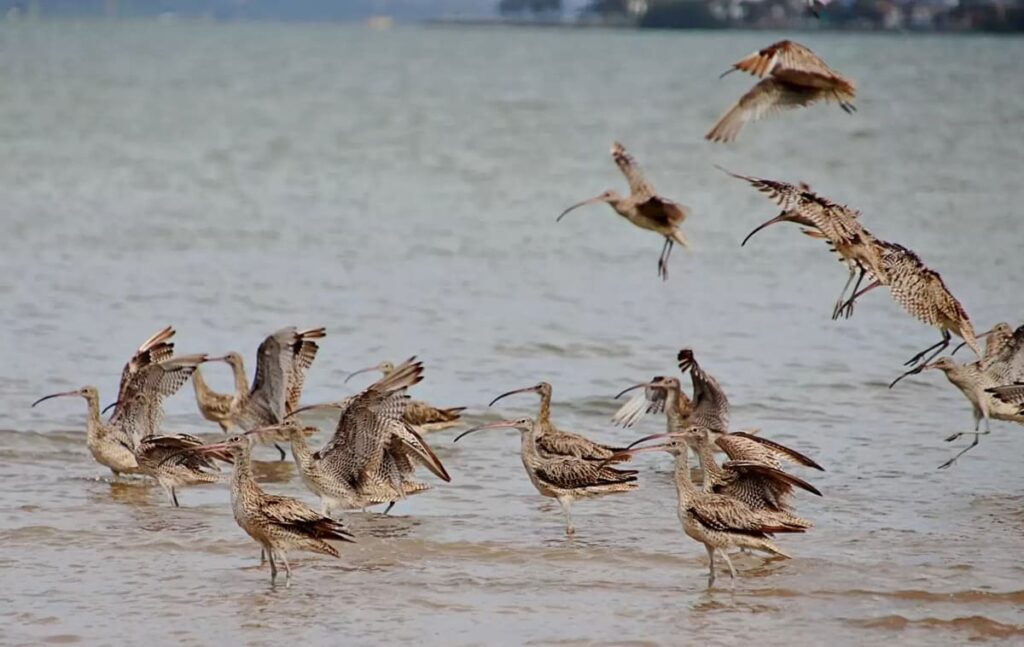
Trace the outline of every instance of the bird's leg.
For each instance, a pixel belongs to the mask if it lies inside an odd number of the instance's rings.
[[[169,493],[171,501],[175,507],[179,507],[179,503],[176,497],[175,487],[169,487]]]
[[[272,548],[267,548],[266,551],[269,560],[271,571],[271,583],[273,584],[275,581],[277,573],[277,569],[274,557],[274,552]]]
[[[725,550],[721,548],[720,552],[729,569],[730,575],[732,582],[732,587],[736,586],[735,585],[736,572],[730,558]]]
[[[286,573],[286,587],[290,587],[290,582],[291,574],[290,565],[288,561],[286,552],[282,549],[278,554],[279,558],[283,561]]]
[[[575,535],[575,529],[571,517],[570,506],[571,508],[571,500],[567,497],[559,497],[558,500],[564,514],[566,521],[566,534],[570,536]]]
[[[968,446],[955,455],[955,456],[941,465],[940,465],[938,469],[945,469],[953,465],[958,458],[979,444],[981,434],[974,434],[974,441]]]
[[[709,545],[705,545],[709,559],[709,576],[707,586],[709,590],[712,587],[715,580],[715,549]]]
[[[266,550],[263,548],[261,548],[260,559],[260,565],[261,567],[265,564],[267,560],[266,555]]]
[[[847,310],[850,314],[846,315],[847,319],[852,313],[855,300],[870,291],[882,285],[880,281],[876,280],[861,290],[854,293],[839,309],[840,314]]]
[[[397,501],[390,501],[388,505],[383,514],[387,515],[389,511],[393,508],[396,502]]]
[[[658,275],[663,280],[667,280],[668,276],[667,263],[667,257],[671,247],[671,240],[666,237],[658,262]]]
[[[986,430],[983,434],[988,434],[989,432],[988,415],[987,410],[981,410],[975,407],[974,414],[975,425],[973,434],[977,436],[983,433],[979,431],[980,422],[983,416],[984,416],[986,424]],[[947,442],[952,442],[964,435],[968,435],[972,432],[958,432],[944,439]],[[984,402],[984,398],[979,398],[979,402]]]
[[[905,365],[917,364],[916,366],[898,377],[894,381],[890,383],[889,388],[893,388],[897,383],[907,376],[917,374],[923,371],[925,366],[931,362],[936,357],[951,343],[951,336],[947,331],[943,331],[943,340],[926,349],[907,362]],[[926,354],[934,350],[932,354],[925,357]]]
[[[283,461],[286,459],[286,453],[285,451],[279,444],[275,443],[274,446],[279,452],[280,454],[280,460]]]
[[[855,275],[857,276],[852,293],[855,294],[859,288],[862,281],[866,274],[866,270],[862,267],[857,275],[857,267],[851,266],[847,281],[835,305],[832,318],[836,320],[845,313],[845,318],[850,318],[853,313],[854,304],[851,302],[848,306],[844,308],[844,298],[850,285],[853,280]]]

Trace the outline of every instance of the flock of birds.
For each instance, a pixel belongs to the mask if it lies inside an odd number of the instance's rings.
[[[113,413],[105,422],[95,387],[44,396],[32,405],[60,396],[83,396],[88,406],[87,445],[95,460],[118,475],[143,475],[156,480],[176,507],[178,488],[221,480],[219,463],[232,463],[231,504],[235,522],[259,544],[274,582],[281,564],[290,582],[289,550],[305,550],[338,557],[334,543],[354,540],[337,517],[339,512],[384,505],[386,514],[396,502],[431,488],[414,477],[420,467],[447,483],[451,476],[425,438],[425,433],[460,425],[463,408],[439,408],[410,398],[408,390],[423,379],[423,364],[413,357],[395,366],[387,361],[349,376],[377,370],[382,377],[358,394],[331,403],[299,406],[305,380],[326,330],[285,328],[267,337],[258,347],[254,380],[250,385],[241,354],[174,356],[173,329],[167,326],[145,341],[124,366]],[[638,488],[638,471],[621,466],[641,452],[660,451],[673,455],[678,515],[686,535],[706,546],[711,588],[719,555],[735,578],[728,550],[736,548],[787,558],[774,536],[808,531],[814,523],[796,514],[791,501],[795,488],[820,496],[814,485],[782,468],[787,464],[823,470],[811,457],[751,431],[730,431],[729,401],[719,383],[699,365],[691,348],[677,353],[678,369],[691,377],[692,391],[688,396],[677,377],[658,376],[621,392],[639,391],[612,417],[616,425],[631,427],[647,414],[665,414],[666,431],[616,448],[558,428],[550,418],[552,386],[546,382],[500,394],[490,404],[516,394],[533,393],[541,399],[538,415],[469,428],[454,439],[485,430],[516,429],[521,435],[521,461],[537,493],[560,502],[569,536],[575,533],[570,508],[575,500],[632,491]],[[796,222],[809,237],[823,240],[847,267],[849,275],[832,312],[833,319],[852,316],[855,303],[867,292],[883,286],[908,313],[939,330],[942,340],[910,358],[907,370],[889,385],[927,369],[941,369],[971,402],[975,419],[974,442],[940,467],[948,467],[989,432],[990,418],[1024,423],[1024,328],[1003,323],[977,335],[966,311],[935,272],[908,248],[877,238],[861,224],[859,212],[814,193],[808,186],[737,174],[722,170],[767,195],[782,211],[746,236],[744,246],[755,233],[777,222]],[[732,67],[762,78],[706,135],[712,141],[732,141],[746,123],[779,110],[830,100],[852,112],[855,87],[804,46],[785,40],[743,58]],[[666,280],[673,244],[688,245],[681,228],[690,210],[658,194],[624,146],[615,142],[610,153],[631,187],[627,197],[610,190],[566,209],[557,219],[579,207],[602,201],[637,226],[664,237],[657,273]],[[256,482],[251,466],[253,447],[274,444],[283,461],[289,444],[301,481],[320,499],[318,510],[294,498],[269,494]],[[163,404],[191,378],[201,414],[231,436],[208,444],[193,435],[162,432]],[[317,450],[308,441],[318,430],[301,422],[302,413],[320,409],[336,410],[340,416],[332,437]],[[235,393],[217,394],[203,380],[200,365],[221,360],[233,370]],[[954,334],[979,357],[962,365],[949,356],[935,360],[950,345]],[[690,456],[696,456],[697,472],[691,471]]]

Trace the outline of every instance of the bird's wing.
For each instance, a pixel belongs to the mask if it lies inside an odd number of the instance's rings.
[[[288,382],[285,406],[285,414],[290,413],[298,408],[306,374],[315,359],[319,346],[313,339],[323,338],[326,334],[325,328],[320,328],[298,331],[296,340],[292,345],[292,358],[291,367],[288,376]]]
[[[731,176],[747,182],[774,202],[785,211],[791,211],[800,206],[803,200],[803,193],[808,190],[802,187],[785,182],[737,174],[720,167],[722,171]]]
[[[449,483],[451,478],[444,466],[429,445],[417,431],[409,424],[402,422],[393,426],[395,436],[410,453],[409,455],[429,469],[435,476]]]
[[[667,227],[675,227],[683,223],[688,215],[688,209],[668,199],[657,196],[653,196],[635,206],[645,218]]]
[[[258,510],[266,519],[276,524],[289,527],[303,534],[321,540],[354,541],[341,522],[323,516],[306,504],[296,499],[285,496],[263,494],[260,498]]]
[[[757,535],[779,532],[803,532],[803,528],[791,526],[772,519],[771,515],[756,511],[739,501],[727,496],[703,496],[685,508],[696,520],[709,529],[726,532]]]
[[[725,113],[704,137],[713,142],[733,142],[746,123],[756,121],[766,116],[786,110],[807,106],[828,97],[821,90],[792,85],[772,78],[767,78],[759,82]]]
[[[144,366],[131,376],[124,388],[124,400],[120,402],[110,421],[111,425],[120,427],[136,440],[144,436],[158,433],[163,416],[163,401],[178,391],[188,380],[199,365],[206,360],[206,356],[200,354],[172,357],[161,362]]]
[[[174,344],[169,341],[175,335],[175,331],[171,326],[167,326],[154,334],[144,342],[139,347],[123,368],[120,381],[117,402],[119,403],[127,394],[126,392],[133,377],[139,370],[151,364],[165,360],[173,356]],[[118,403],[112,416],[117,413]]]
[[[636,480],[636,471],[630,470],[619,470],[609,467],[599,467],[599,464],[572,457],[545,460],[536,470],[536,475],[542,480],[560,489],[572,489],[631,482]]]
[[[823,60],[807,47],[792,41],[784,40],[752,53],[733,65],[733,69],[743,71],[762,78],[770,75],[793,83],[815,83],[814,79],[827,79],[842,78],[839,74],[827,65]]]
[[[280,423],[284,417],[289,375],[293,360],[294,346],[298,341],[298,330],[294,327],[286,327],[268,336],[260,345],[257,352],[256,370],[249,397],[246,401],[237,424],[247,430],[258,427]]]
[[[613,414],[612,421],[615,425],[625,428],[633,427],[638,422],[647,414],[656,414],[664,411],[666,398],[663,390],[647,387],[642,391],[640,391],[629,400]]]
[[[734,461],[754,461],[776,466],[780,460],[824,471],[822,467],[812,459],[799,452],[779,443],[744,432],[736,432],[721,436],[714,442]]]
[[[728,398],[716,380],[699,366],[691,349],[681,349],[677,355],[679,370],[684,373],[690,371],[693,388],[692,403],[693,407],[690,416],[690,423],[694,425],[707,428],[716,431],[727,431],[729,426],[730,408]]]
[[[1013,333],[1013,335],[998,353],[988,364],[986,371],[998,384],[1003,385],[1024,381],[1024,324]]]
[[[614,142],[611,149],[611,154],[616,164],[627,179],[633,198],[656,196],[656,192],[652,184],[646,180],[643,173],[635,159],[620,142]]]
[[[991,388],[987,390],[1000,400],[1008,404],[1015,405],[1024,405],[1024,383],[1017,383],[1008,385]]]
[[[447,422],[451,422],[459,419],[464,407],[456,407],[444,409],[440,409],[420,400],[410,400],[407,404],[404,416],[405,421],[414,426],[420,426],[428,424]]]
[[[547,433],[536,440],[537,446],[545,452],[552,455],[573,457],[589,461],[608,459],[623,448],[615,448],[598,443],[578,434],[561,431],[555,433]]]
[[[820,496],[821,492],[812,485],[800,478],[759,461],[742,461],[732,460],[723,464],[723,469],[731,470],[741,474],[755,476],[759,479],[774,483],[773,489],[786,492],[794,486]]]

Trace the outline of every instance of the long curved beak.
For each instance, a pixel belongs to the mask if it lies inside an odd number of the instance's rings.
[[[637,448],[629,448],[617,452],[600,463],[599,466],[603,467],[610,463],[622,460],[640,453],[659,451],[668,451],[672,449],[673,445],[668,443],[660,444]]]
[[[927,370],[931,370],[939,368],[939,367],[937,362],[933,362],[925,365],[921,368],[922,371]]]
[[[360,369],[351,373],[345,378],[344,383],[348,383],[350,379],[357,375],[377,370],[377,371],[381,370],[380,364]]]
[[[206,357],[205,362],[227,361],[228,357],[227,355],[222,356]]]
[[[556,219],[556,222],[559,222],[565,215],[574,210],[581,207],[596,203],[603,202],[603,199],[599,196],[597,196],[577,203],[563,211]]]
[[[501,429],[516,428],[517,425],[515,421],[509,420],[505,420],[474,427],[465,431],[454,438],[453,442],[457,442],[466,435],[483,430],[494,429]]]
[[[532,387],[527,387],[510,391],[502,394],[496,397],[489,403],[489,407],[498,401],[508,396],[521,393],[532,392],[537,392],[537,386],[530,386]]]
[[[748,234],[743,240],[740,247],[744,246],[748,240],[758,232],[767,227],[775,223],[787,221],[789,217],[787,212],[784,212],[757,227]]]
[[[52,398],[68,396],[79,396],[82,394],[77,390],[72,391],[51,394],[40,398],[31,404],[31,407],[34,407],[38,404],[44,401]]]
[[[627,445],[626,450],[631,450],[639,444],[653,440],[658,440],[672,438],[676,438],[678,435],[671,433],[660,433],[658,434],[654,434],[643,437]]]
[[[109,404],[101,410],[101,415],[106,413],[107,411],[116,406],[119,404],[119,401],[115,401]]]
[[[723,78],[727,75],[739,69],[738,67],[734,66],[722,73],[719,77],[719,79]]]
[[[629,387],[618,393],[613,399],[617,399],[625,394],[633,390],[640,388],[653,387],[657,387],[661,384],[654,382],[646,382],[644,383],[640,383]]]
[[[314,410],[331,409],[341,409],[342,407],[340,403],[334,402],[329,403],[324,403],[308,405],[300,407],[285,415],[285,420],[292,418],[300,413]]]

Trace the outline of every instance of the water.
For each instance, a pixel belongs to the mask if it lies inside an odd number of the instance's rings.
[[[923,375],[886,390],[902,361],[938,337],[879,292],[864,298],[853,320],[834,324],[827,316],[846,274],[822,248],[789,225],[767,230],[740,249],[740,238],[775,211],[760,195],[712,167],[799,181],[862,210],[867,227],[915,249],[944,276],[980,328],[1021,319],[1020,168],[1024,111],[1021,40],[820,34],[800,38],[859,84],[858,113],[823,106],[753,125],[732,148],[707,144],[700,138],[722,111],[753,83],[737,74],[716,80],[728,64],[778,35],[415,28],[378,32],[350,26],[5,25],[0,33],[0,215],[0,327],[0,427],[0,643],[234,644],[423,642],[448,644],[731,643],[741,639],[788,645],[898,641],[909,646],[1023,639],[1021,430],[1003,423],[950,471],[935,470],[956,449],[941,439],[971,426],[968,403],[941,375]],[[809,476],[826,497],[799,497],[799,510],[819,526],[782,543],[796,558],[782,563],[741,556],[736,590],[705,591],[706,553],[679,531],[666,457],[645,455],[639,492],[576,505],[577,539],[566,541],[556,505],[537,496],[521,471],[514,432],[481,434],[452,446],[453,431],[430,437],[454,481],[398,505],[390,516],[347,514],[359,544],[344,547],[341,560],[299,554],[292,588],[271,588],[256,547],[231,520],[223,485],[186,490],[179,510],[143,483],[114,484],[85,451],[83,403],[68,399],[27,407],[39,395],[94,383],[108,401],[124,360],[139,342],[168,322],[178,327],[178,351],[253,354],[262,336],[283,325],[325,325],[329,332],[307,382],[307,402],[337,398],[347,370],[418,353],[428,369],[415,395],[443,405],[469,405],[473,421],[533,413],[529,395],[484,408],[500,392],[546,379],[555,384],[555,420],[564,427],[617,443],[662,429],[658,420],[626,432],[607,424],[618,389],[654,374],[673,374],[675,351],[689,345],[731,395],[736,429],[752,426],[813,456],[829,470]],[[564,206],[624,183],[606,153],[615,137],[633,149],[658,189],[694,209],[685,229],[695,248],[675,251],[668,284],[655,278],[660,241],[596,206],[553,222]],[[199,417],[187,389],[169,402],[168,430],[219,434]],[[266,489],[311,500],[288,463],[259,467]],[[215,388],[230,389],[228,370],[218,364],[206,371]]]

